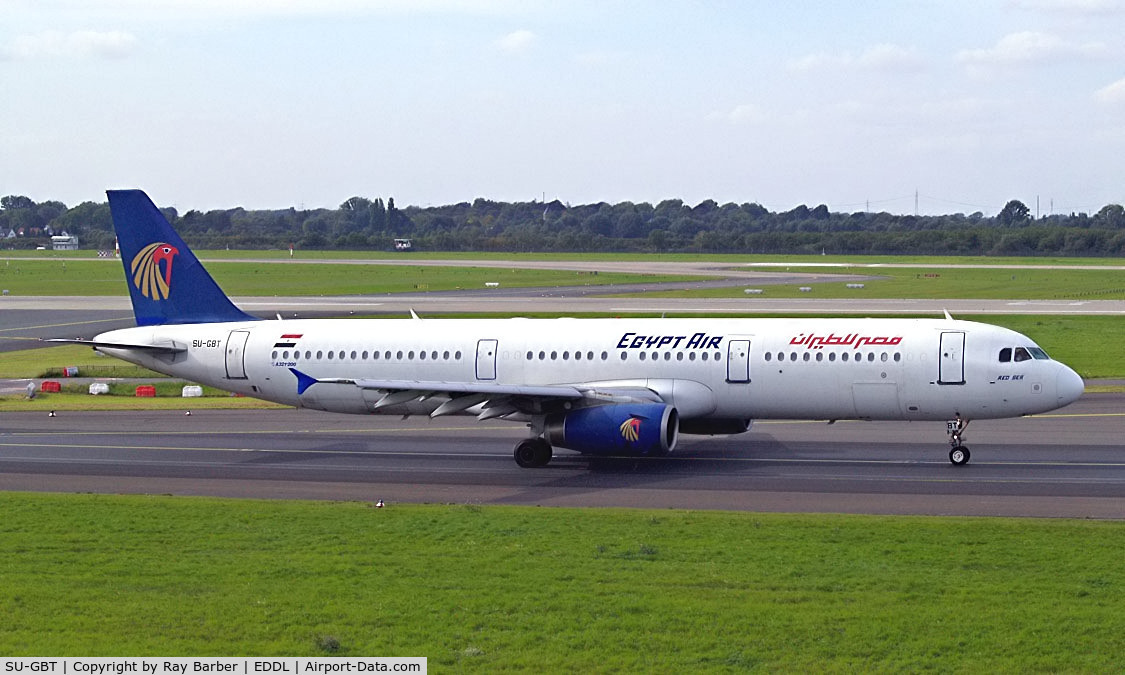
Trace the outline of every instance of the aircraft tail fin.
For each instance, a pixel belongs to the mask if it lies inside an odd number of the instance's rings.
[[[181,324],[257,320],[238,309],[228,298],[147,195],[142,190],[111,190],[107,193],[137,325]]]

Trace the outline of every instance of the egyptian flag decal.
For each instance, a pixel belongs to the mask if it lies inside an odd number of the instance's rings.
[[[292,348],[296,346],[296,340],[302,337],[303,334],[283,334],[278,342],[275,343],[274,348]]]

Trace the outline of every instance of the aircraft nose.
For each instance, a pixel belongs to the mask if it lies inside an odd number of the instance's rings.
[[[1068,367],[1063,366],[1057,374],[1057,385],[1056,389],[1060,407],[1074,402],[1081,396],[1084,391],[1084,383],[1082,379],[1075,371]]]

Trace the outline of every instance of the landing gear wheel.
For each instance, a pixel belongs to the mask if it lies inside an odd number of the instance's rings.
[[[956,466],[961,466],[969,462],[970,456],[970,452],[967,446],[957,445],[950,450],[949,456],[950,462]]]
[[[513,453],[516,463],[523,468],[535,468],[542,467],[548,464],[552,457],[552,448],[548,442],[541,438],[523,439],[516,445]]]

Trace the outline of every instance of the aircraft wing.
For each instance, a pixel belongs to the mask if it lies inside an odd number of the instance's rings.
[[[423,398],[443,397],[449,399],[431,414],[431,418],[460,412],[475,406],[482,406],[482,412],[477,416],[480,420],[505,416],[528,406],[516,406],[513,401],[536,404],[583,400],[592,400],[608,402],[660,402],[662,398],[653,390],[641,387],[600,387],[596,385],[571,384],[553,385],[524,385],[487,382],[465,382],[332,378],[316,379],[294,368],[290,369],[298,379],[298,396],[315,384],[351,385],[362,389],[386,392],[374,405],[374,410]]]

